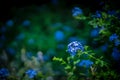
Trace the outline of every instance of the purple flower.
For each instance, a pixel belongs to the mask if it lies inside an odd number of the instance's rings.
[[[68,48],[67,51],[71,54],[69,55],[74,56],[78,51],[79,50],[83,51],[84,49],[84,48],[81,43],[77,41],[74,41],[68,44]]]
[[[115,33],[113,34],[109,37],[109,41],[112,41],[118,39],[119,36]]]
[[[81,10],[79,7],[75,7],[72,9],[72,13],[74,14],[71,14],[75,17],[80,15],[83,14],[82,8]]]
[[[30,69],[26,71],[26,75],[27,74],[29,78],[33,78],[37,75],[37,71],[33,70],[34,69]]]
[[[79,66],[83,67],[84,65],[87,69],[88,68],[94,63],[92,61],[88,60],[81,60],[83,61],[79,62]]]

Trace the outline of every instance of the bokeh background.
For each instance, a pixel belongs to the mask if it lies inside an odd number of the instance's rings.
[[[42,76],[42,74],[47,75],[46,80],[52,80],[51,77],[53,75],[55,80],[58,80],[58,77],[60,77],[59,80],[64,80],[64,72],[61,65],[59,65],[59,63],[51,61],[54,56],[65,58],[68,54],[69,55],[66,51],[67,47],[68,44],[73,41],[80,41],[83,45],[87,45],[89,46],[99,54],[97,55],[103,55],[107,49],[107,47],[106,49],[107,44],[97,44],[97,42],[95,38],[99,35],[98,30],[94,29],[85,21],[76,20],[72,15],[72,8],[76,6],[82,9],[84,15],[87,16],[91,14],[96,12],[98,10],[103,10],[105,5],[109,5],[111,10],[113,9],[116,10],[120,8],[119,5],[119,0],[88,0],[41,0],[37,1],[33,0],[9,0],[11,1],[5,0],[1,0],[0,3],[0,68],[8,68],[11,75],[16,76],[21,76],[24,71],[30,68],[33,68],[41,72],[40,76]]]

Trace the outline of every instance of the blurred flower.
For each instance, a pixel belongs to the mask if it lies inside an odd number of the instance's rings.
[[[7,53],[8,53],[12,55],[16,53],[15,49],[10,47],[9,47],[6,49]]]
[[[73,31],[71,27],[67,26],[63,26],[63,30],[67,32],[72,32]]]
[[[90,35],[92,36],[90,37],[97,37],[99,34],[99,30],[100,29],[96,28],[92,30]]]
[[[25,34],[24,33],[20,33],[16,38],[18,40],[23,40],[25,38]]]
[[[88,60],[82,60],[79,64],[79,66],[83,66],[81,67],[85,66],[86,68],[90,68],[90,66],[94,63],[92,61]]]
[[[78,41],[80,41],[78,37],[71,37],[67,40],[69,40],[69,42]]]
[[[33,70],[34,69],[30,69],[26,71],[26,75],[27,74],[29,78],[33,78],[37,75],[37,71]]]
[[[1,32],[3,33],[7,31],[6,27],[4,26],[3,25],[0,29],[0,33]]]
[[[8,20],[6,23],[6,25],[10,27],[14,25],[14,24],[13,20]]]
[[[77,41],[72,41],[74,42],[69,43],[67,49],[68,47],[67,51],[71,54],[69,55],[74,56],[77,52],[79,50],[83,51],[84,49],[84,48],[81,43]]]
[[[101,46],[102,51],[106,52],[105,51],[107,50],[108,46],[108,44],[105,44]]]
[[[24,20],[22,24],[24,26],[29,26],[30,25],[30,21],[28,20]]]
[[[34,39],[32,39],[32,38],[28,40],[28,44],[33,44],[35,42]]]
[[[120,60],[120,50],[119,52],[117,48],[113,48],[112,56],[114,59],[115,60]]]
[[[72,15],[75,17],[80,15],[83,14],[82,8],[81,10],[79,7],[74,7],[72,10]]]
[[[63,32],[58,30],[58,31],[55,32],[55,36],[54,34],[56,40],[58,41],[62,41],[64,38],[64,33]]]
[[[1,68],[0,71],[0,79],[5,77],[9,76],[9,72],[8,69],[4,68]]]
[[[116,46],[120,45],[120,40],[116,39],[114,43],[115,43],[115,47]]]
[[[102,16],[100,11],[96,11],[95,15],[92,15],[92,17],[97,18],[101,18]]]
[[[109,9],[108,14],[111,15],[115,15],[116,13],[116,11],[112,10],[110,11]]]
[[[115,33],[113,34],[109,37],[109,41],[112,41],[117,39],[118,37],[119,36]]]

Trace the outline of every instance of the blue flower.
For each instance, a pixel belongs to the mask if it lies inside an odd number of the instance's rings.
[[[114,60],[120,60],[120,50],[119,52],[117,48],[113,48],[112,56]]]
[[[30,69],[26,71],[26,75],[27,74],[29,78],[33,78],[37,75],[37,71],[33,70],[34,69]]]
[[[92,15],[92,17],[97,18],[101,18],[102,16],[100,11],[96,11],[95,15]]]
[[[99,34],[99,30],[100,29],[96,28],[92,30],[90,35],[92,36],[90,37],[97,37]]]
[[[6,49],[8,53],[12,55],[16,53],[15,49],[10,47],[9,47]]]
[[[20,33],[16,38],[18,40],[23,40],[25,38],[25,34],[24,33]]]
[[[72,13],[74,14],[71,14],[75,17],[80,15],[83,14],[82,8],[81,10],[79,7],[75,7],[72,9]]]
[[[113,10],[110,11],[109,9],[108,14],[111,15],[115,15],[117,13]]]
[[[119,36],[115,33],[113,34],[109,37],[109,41],[112,41],[118,39]]]
[[[64,38],[64,33],[63,32],[58,30],[58,31],[55,32],[55,39],[58,41],[62,41]]]
[[[31,39],[28,40],[28,44],[32,44],[36,41],[35,40],[31,38]]]
[[[71,54],[69,55],[74,56],[78,51],[79,50],[83,51],[84,49],[84,48],[81,43],[77,41],[72,41],[74,42],[69,43],[67,49],[68,47],[67,51]]]
[[[84,67],[88,68],[91,66],[92,66],[93,62],[89,60],[82,60],[81,63],[80,61],[78,65],[82,67],[86,66]]]
[[[116,46],[120,45],[120,40],[116,39],[114,43],[115,43],[115,47]]]
[[[104,51],[105,52],[108,48],[108,44],[105,44],[101,46],[102,51]]]
[[[30,21],[28,20],[24,20],[26,21],[23,21],[22,25],[25,26],[29,26],[30,25]]]
[[[3,78],[9,76],[9,72],[8,69],[4,68],[1,68],[0,71],[0,79],[2,77]]]
[[[10,27],[14,25],[14,24],[13,20],[8,20],[6,23],[6,25]]]

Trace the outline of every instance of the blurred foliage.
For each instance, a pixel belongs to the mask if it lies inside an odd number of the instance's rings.
[[[74,2],[72,6],[68,6],[66,2],[58,0],[52,0],[51,4],[38,6],[35,5],[18,8],[16,7],[11,8],[11,12],[14,16],[5,22],[0,22],[0,79],[3,80],[116,80],[120,78],[119,74],[120,72],[120,43],[120,29],[119,27],[120,23],[119,18],[120,20],[120,11],[116,7],[111,5],[112,1],[111,2],[102,0],[95,0],[97,1],[86,6],[81,3],[77,5]],[[78,51],[74,57],[70,55],[67,50],[67,45],[75,41],[79,42],[84,46],[84,51]],[[92,9],[93,5],[92,4],[99,4],[100,9],[96,10]],[[90,6],[92,7],[86,7]],[[76,47],[79,48],[81,47]]]

